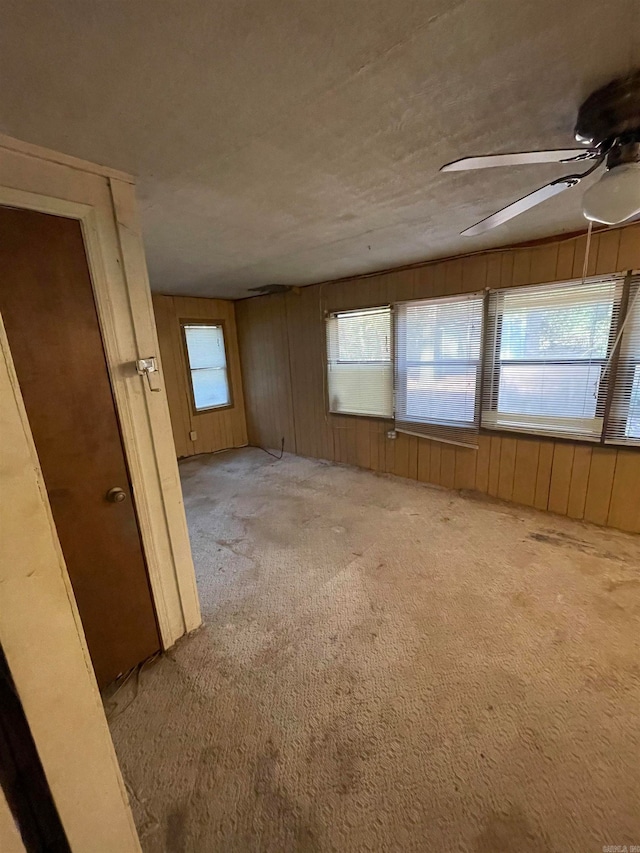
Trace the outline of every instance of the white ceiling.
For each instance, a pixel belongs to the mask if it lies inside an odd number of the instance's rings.
[[[462,238],[457,232],[506,203],[567,171],[561,166],[532,166],[470,174],[437,174],[441,163],[461,156],[498,151],[571,146],[576,109],[588,92],[640,64],[640,0],[356,0],[0,0],[0,130],[22,139],[136,174],[152,287],[162,292],[227,297],[247,296],[248,288],[274,283],[299,285],[583,228],[579,201],[584,183],[482,238]]]

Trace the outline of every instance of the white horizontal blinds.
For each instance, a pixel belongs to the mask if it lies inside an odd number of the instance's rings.
[[[327,342],[329,410],[334,413],[388,417],[393,416],[393,395],[391,349],[391,311],[389,306],[379,308],[333,313],[327,317]]]
[[[623,277],[601,279],[492,291],[489,298],[487,346],[482,422],[482,427],[599,441],[601,437],[609,374],[605,369],[615,338],[623,287]]]
[[[636,276],[631,279],[628,297],[628,307],[620,340],[614,386],[609,415],[607,422],[605,442],[634,446],[640,446],[640,276]],[[611,363],[616,363],[616,355]]]
[[[459,444],[476,446],[479,421],[480,366],[483,316],[483,294],[468,295],[407,302],[396,305],[395,350],[396,430]]]
[[[195,407],[197,411],[229,405],[230,398],[223,330],[222,326],[206,324],[185,324],[184,328]]]

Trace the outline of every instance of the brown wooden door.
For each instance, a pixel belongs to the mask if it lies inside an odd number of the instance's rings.
[[[104,686],[120,674],[158,650],[160,642],[114,402],[106,364],[80,225],[74,220],[27,211],[0,207],[0,308],[57,529],[99,685]],[[105,495],[116,486],[126,493],[123,502],[111,502]]]

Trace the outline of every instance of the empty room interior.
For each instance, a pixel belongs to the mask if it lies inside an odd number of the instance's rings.
[[[0,850],[7,853],[345,853],[443,850],[462,853],[640,852],[640,5],[637,1],[413,0],[299,3],[288,0],[110,0],[0,0],[0,711]]]

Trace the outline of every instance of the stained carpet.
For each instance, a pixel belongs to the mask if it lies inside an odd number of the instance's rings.
[[[145,853],[288,853],[292,851],[456,851],[474,853],[599,853],[605,845],[640,844],[640,550],[638,537],[357,469],[288,456],[278,462],[255,448],[187,460],[180,468],[205,625],[127,682],[108,704],[110,724]]]

